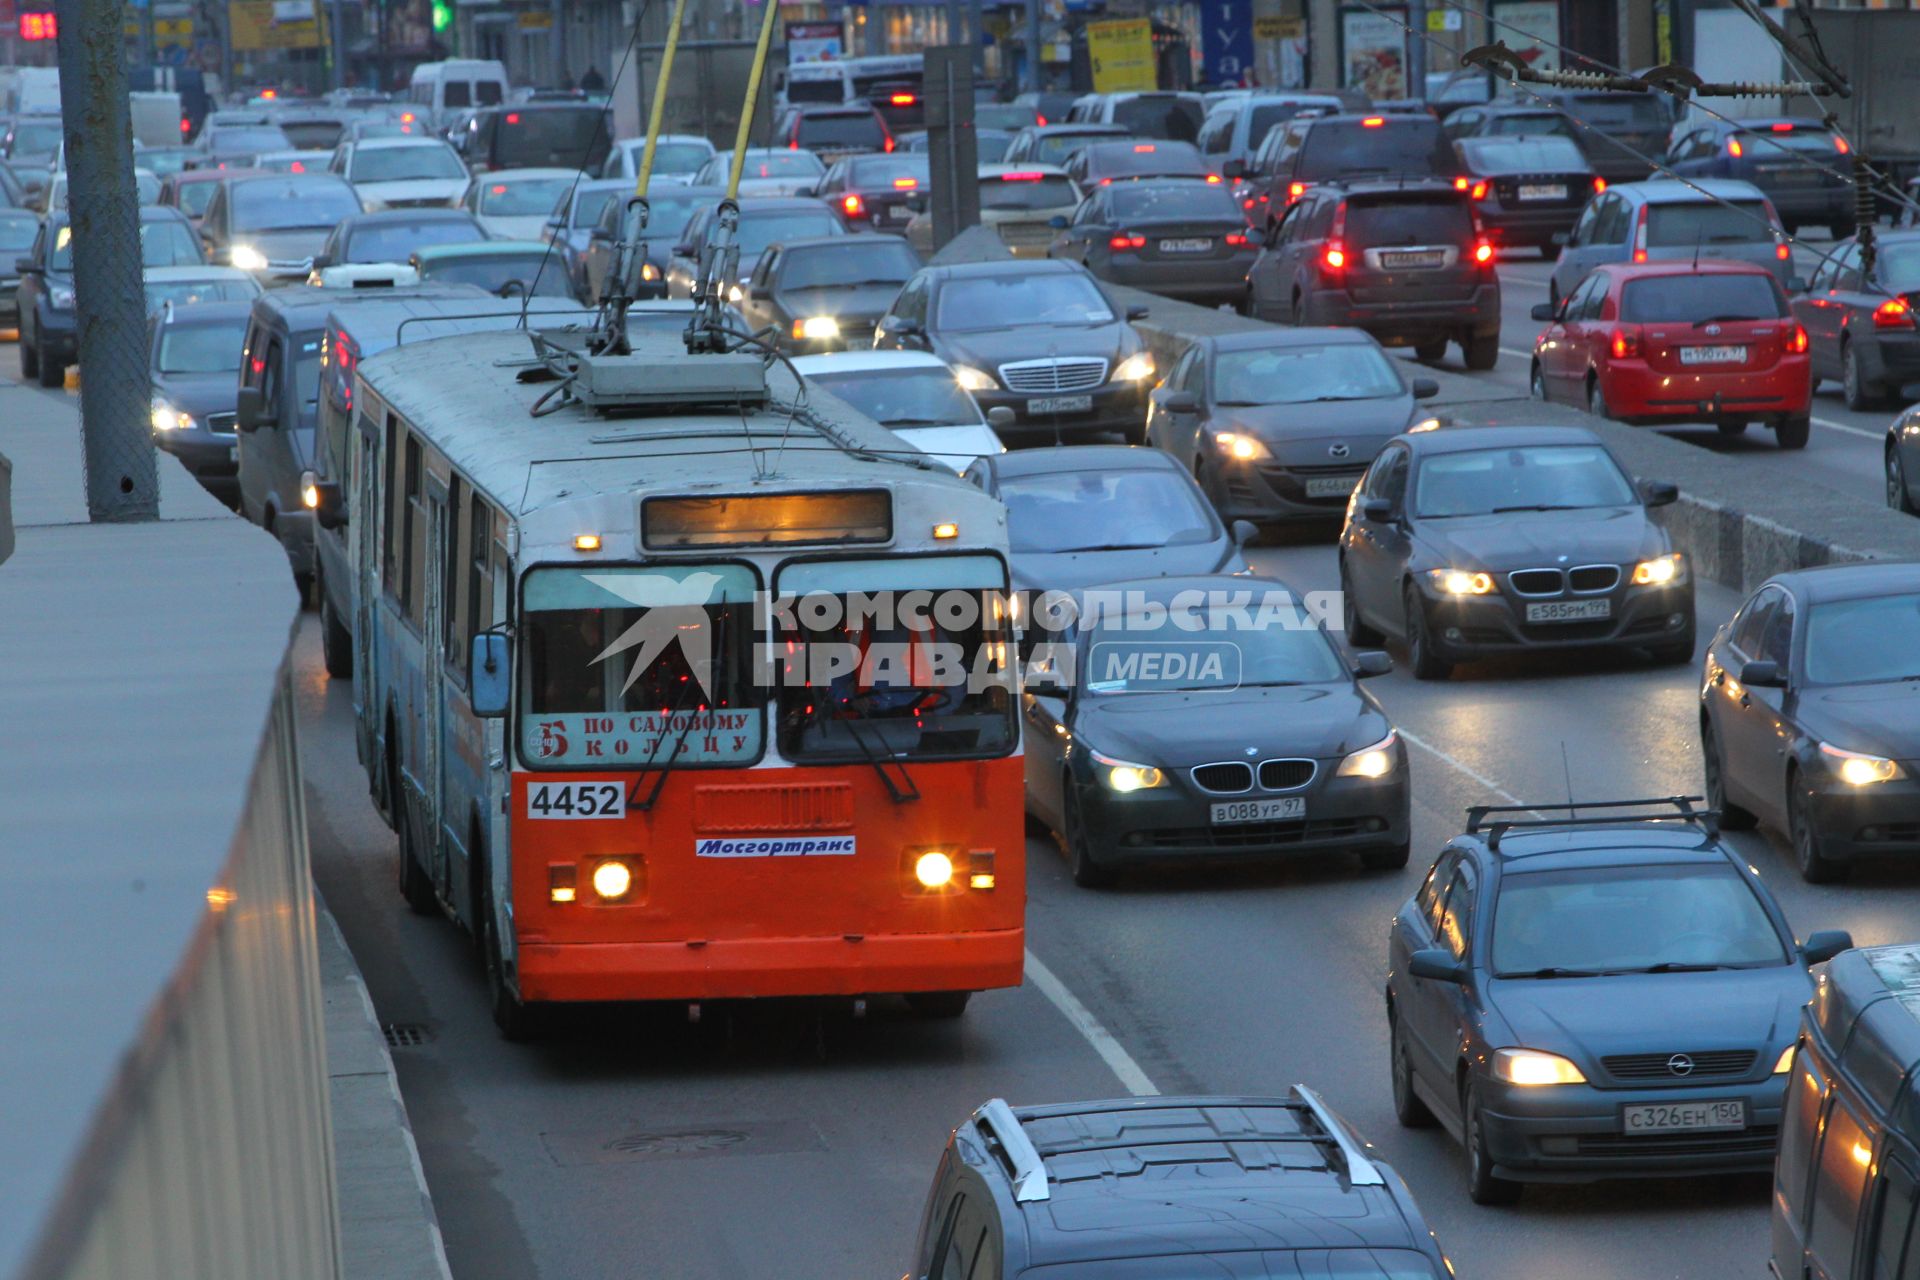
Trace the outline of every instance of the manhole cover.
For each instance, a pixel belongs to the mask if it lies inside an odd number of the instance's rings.
[[[421,1046],[429,1042],[432,1037],[431,1032],[426,1025],[417,1023],[385,1023],[382,1028],[387,1045],[390,1049],[396,1049]]]
[[[610,1151],[634,1155],[690,1154],[720,1151],[749,1141],[749,1133],[735,1129],[698,1129],[672,1132],[627,1134],[613,1140],[606,1145]]]

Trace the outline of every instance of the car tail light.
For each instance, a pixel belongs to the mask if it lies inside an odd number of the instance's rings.
[[[999,179],[1004,182],[1036,182],[1041,180],[1044,175],[1037,172],[1022,172],[1003,173]]]
[[[1374,128],[1383,127],[1385,123],[1385,117],[1376,116],[1364,118],[1361,122],[1362,126],[1368,128]]]
[[[1245,247],[1249,242],[1248,236],[1241,232],[1229,232],[1223,238],[1225,244],[1229,247]]]
[[[1772,132],[1781,133],[1785,133],[1792,132],[1795,126],[1793,124],[1784,122],[1775,122],[1770,127]]]
[[[1615,328],[1611,336],[1610,349],[1613,358],[1627,358],[1640,356],[1641,350],[1641,336],[1638,326],[1622,325]]]
[[[1850,146],[1844,138],[1836,134],[1833,138],[1836,151],[1841,154],[1848,154],[1850,151]]]
[[[1043,127],[1047,126],[1049,123],[1048,119],[1043,115],[1037,115],[1037,122],[1038,126]]]
[[[1791,250],[1789,245],[1786,241],[1782,240],[1776,243],[1775,253],[1777,260],[1786,261],[1791,257]]]
[[[1891,298],[1878,306],[1873,314],[1873,326],[1877,329],[1910,329],[1915,327],[1912,308],[1904,298]]]
[[[1141,154],[1149,154],[1154,153],[1158,150],[1155,144],[1147,143],[1140,143],[1134,145],[1132,149],[1134,153]]]
[[[1470,179],[1464,176],[1457,176],[1454,180],[1454,186],[1456,190],[1468,191],[1471,185]]]
[[[1109,241],[1110,248],[1117,251],[1137,250],[1143,248],[1145,243],[1145,236],[1122,232],[1112,236]]]
[[[789,140],[789,149],[795,151],[799,150],[799,145],[796,138]]]
[[[892,153],[896,146],[895,139],[890,135],[885,137],[883,147],[885,153]]]
[[[1343,270],[1346,264],[1346,254],[1343,246],[1337,242],[1327,244],[1323,254],[1323,265],[1327,270],[1337,272]]]
[[[1489,192],[1489,184],[1483,180],[1472,184],[1470,191],[1471,198],[1477,201],[1486,199]]]
[[[305,173],[306,169],[303,161],[295,160],[290,163],[290,172],[297,173]]]
[[[1809,348],[1809,340],[1807,332],[1804,327],[1794,323],[1786,333],[1784,340],[1784,350],[1791,354],[1805,354]]]
[[[508,113],[505,118],[505,123],[509,125],[518,125],[521,121],[521,117],[519,113]]]
[[[1648,261],[1648,239],[1647,222],[1649,205],[1642,204],[1636,217],[1636,226],[1633,244],[1632,259],[1633,263],[1644,263]]]
[[[1594,194],[1602,194],[1607,188],[1607,183],[1604,178],[1596,175],[1592,180],[1592,187]]]
[[[895,93],[890,96],[890,104],[896,106],[911,106],[918,100],[913,93]]]
[[[1727,152],[1730,157],[1735,158],[1741,158],[1744,152],[1744,149],[1740,141],[1736,138],[1731,137],[1727,139]]]
[[[187,118],[183,117],[180,121],[180,132],[184,135],[191,132],[191,121]]]
[[[900,177],[892,180],[892,184],[894,188],[899,189],[908,190],[917,188],[917,179],[913,177]]]
[[[865,213],[865,207],[861,196],[855,193],[850,193],[841,200],[843,211],[848,217],[862,217]]]
[[[1300,182],[1291,182],[1288,188],[1288,195],[1290,203],[1299,199],[1303,196],[1308,184]]]
[[[1493,263],[1495,256],[1494,246],[1488,241],[1482,240],[1476,244],[1473,250],[1473,258],[1476,264],[1483,266],[1487,266]]]

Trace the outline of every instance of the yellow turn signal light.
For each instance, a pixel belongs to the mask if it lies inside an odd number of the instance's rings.
[[[602,540],[598,534],[579,534],[572,540],[575,551],[590,552],[599,551],[602,547]]]
[[[956,522],[942,522],[934,525],[932,529],[932,537],[937,540],[948,540],[958,538],[958,527]]]

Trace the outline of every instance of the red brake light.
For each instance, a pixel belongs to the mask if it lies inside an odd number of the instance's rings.
[[[1727,141],[1727,151],[1729,156],[1735,158],[1740,158],[1743,154],[1743,149],[1742,145],[1738,139],[1730,137]]]
[[[1636,264],[1648,262],[1647,246],[1648,242],[1647,222],[1649,205],[1642,204],[1636,217],[1634,241],[1632,260]]]
[[[999,179],[1004,182],[1036,182],[1042,180],[1044,175],[1037,172],[1022,172],[1003,173]]]
[[[1037,115],[1037,122],[1038,126],[1043,127],[1047,126],[1049,123],[1048,119],[1043,115]]]
[[[1836,151],[1841,154],[1848,154],[1850,151],[1850,146],[1844,138],[1836,134],[1833,139]]]
[[[505,184],[495,184],[490,187],[490,194],[495,195],[502,195],[506,193],[508,189]]]
[[[1784,345],[1786,352],[1794,354],[1805,354],[1809,348],[1809,337],[1804,327],[1795,323],[1786,334]]]
[[[859,194],[851,193],[844,197],[841,203],[845,214],[850,217],[859,217],[865,215],[864,202]]]
[[[182,134],[188,134],[191,130],[191,121],[184,117],[180,121],[180,130]]]
[[[1464,176],[1457,176],[1454,180],[1454,186],[1456,190],[1469,190],[1471,184],[1469,179]]]
[[[412,124],[416,119],[416,113],[410,112],[403,112],[400,117],[401,122],[405,124]]]
[[[304,162],[299,160],[295,160],[290,163],[290,172],[297,173],[302,173],[306,172]]]
[[[1110,177],[1100,178],[1098,185],[1103,186],[1111,185],[1113,179]]]
[[[1782,133],[1787,133],[1792,132],[1795,126],[1790,123],[1775,122],[1770,126],[1771,132]]]
[[[909,106],[914,104],[917,100],[916,96],[911,93],[895,93],[890,96],[890,104],[896,106]]]
[[[1495,254],[1493,245],[1488,241],[1480,241],[1473,250],[1473,258],[1477,265],[1488,265],[1493,262]]]
[[[913,189],[917,187],[917,178],[910,177],[899,177],[892,180],[893,187],[897,189]]]
[[[1109,243],[1110,249],[1119,251],[1136,250],[1143,248],[1145,243],[1145,237],[1141,235],[1125,233],[1118,233],[1111,237]]]
[[[260,95],[263,100],[273,100],[277,99],[277,90],[270,88],[262,90]]]
[[[1791,250],[1789,245],[1784,240],[1776,244],[1776,259],[1782,261],[1787,261],[1791,255]]]
[[[518,125],[521,121],[521,117],[519,113],[508,113],[505,118],[505,123],[511,125]]]
[[[1361,122],[1362,126],[1368,128],[1375,128],[1382,127],[1385,123],[1385,118],[1377,116],[1364,118]]]
[[[1873,312],[1873,325],[1876,329],[1887,328],[1911,329],[1915,326],[1911,307],[1905,299],[1895,297],[1884,302]]]
[[[1155,144],[1147,143],[1134,144],[1132,149],[1134,153],[1146,154],[1156,152],[1157,148]]]
[[[1289,201],[1298,200],[1304,193],[1308,185],[1300,182],[1293,182],[1289,184],[1288,191]]]
[[[1489,184],[1483,180],[1473,184],[1470,191],[1471,198],[1475,200],[1483,200],[1487,197],[1489,190]]]
[[[1610,347],[1611,353],[1615,358],[1637,357],[1640,353],[1640,334],[1637,327],[1621,326],[1613,331]]]
[[[1225,244],[1230,247],[1245,247],[1248,243],[1248,236],[1244,233],[1233,232],[1235,233],[1227,233],[1224,237]]]
[[[1338,271],[1344,269],[1346,257],[1343,247],[1335,242],[1327,246],[1323,254],[1323,263],[1326,268],[1333,271]]]
[[[1607,188],[1607,183],[1604,178],[1596,175],[1592,180],[1592,187],[1595,194],[1603,193]]]
[[[895,149],[896,144],[894,138],[890,135],[885,137],[883,145],[883,149],[885,153],[892,153]]]

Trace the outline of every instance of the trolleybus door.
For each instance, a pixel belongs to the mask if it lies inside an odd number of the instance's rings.
[[[376,421],[363,412],[356,416],[351,467],[350,532],[354,590],[352,628],[356,678],[352,681],[353,701],[360,733],[366,737],[374,718],[367,712],[368,701],[381,686],[374,665],[374,611],[379,592],[378,573],[379,523],[387,518],[387,500],[375,501],[381,456]],[[372,760],[371,743],[363,742],[362,760]]]
[[[427,544],[424,560],[426,594],[421,648],[424,730],[421,788],[427,801],[427,860],[430,879],[446,896],[451,894],[444,827],[443,735],[445,723],[444,653],[440,638],[443,633],[446,588],[444,570],[449,536],[447,490],[438,477],[428,474]]]

